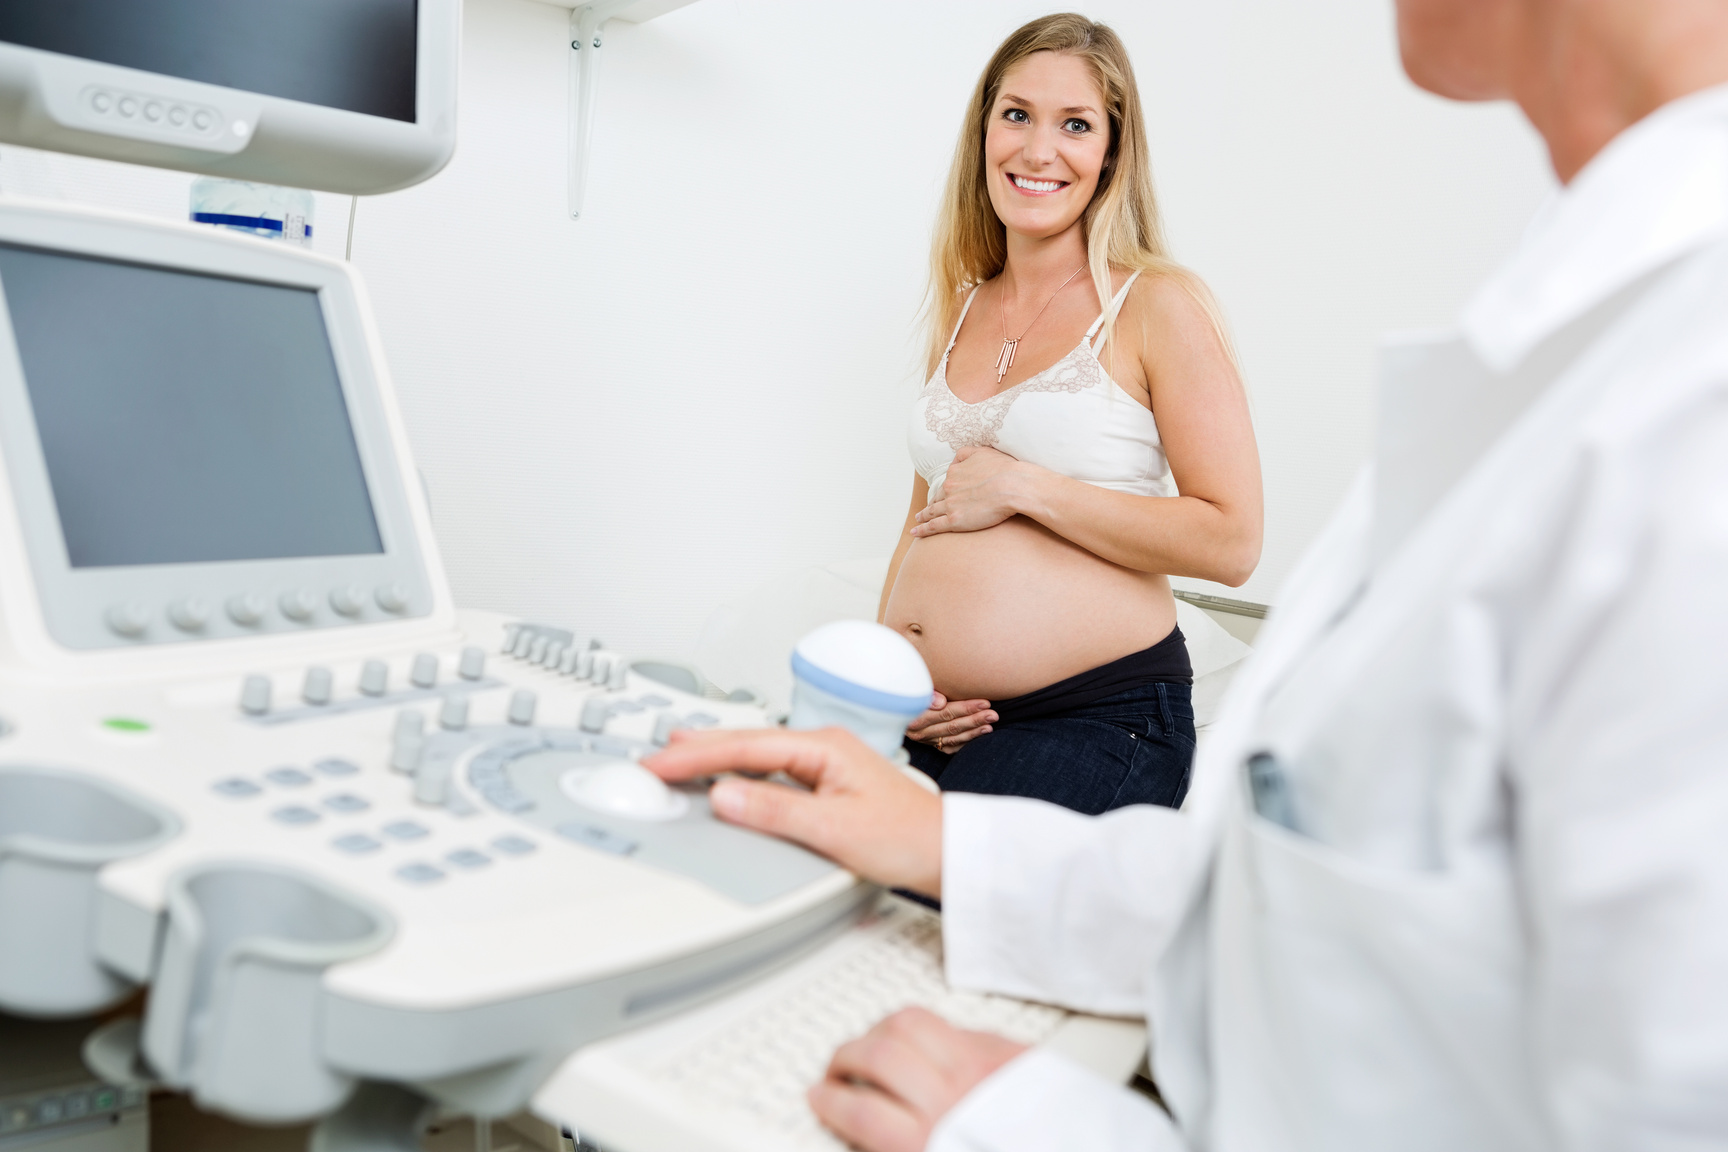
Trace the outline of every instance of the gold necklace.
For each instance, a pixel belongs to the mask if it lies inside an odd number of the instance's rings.
[[[998,380],[999,386],[1013,363],[1017,346],[1053,300],[1087,265],[1083,264],[1078,268],[1056,289],[1018,337],[1009,338],[1007,334],[1005,311],[1006,285],[999,301],[999,308],[1003,338],[1003,345],[997,362]]]

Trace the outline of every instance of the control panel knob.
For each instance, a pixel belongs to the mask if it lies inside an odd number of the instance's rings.
[[[389,670],[386,662],[374,659],[365,662],[360,673],[358,687],[362,694],[375,697],[384,695],[387,691]]]
[[[565,675],[573,675],[582,652],[573,646],[563,649],[557,668],[558,672]]]
[[[377,586],[374,592],[374,599],[380,608],[387,612],[398,613],[405,611],[408,606],[409,598],[409,591],[401,582],[387,582]]]
[[[358,585],[349,584],[339,586],[331,590],[328,597],[330,605],[338,614],[348,617],[357,617],[362,611],[365,604],[364,592]]]
[[[543,667],[553,671],[557,670],[566,652],[566,645],[554,642],[548,646],[547,650],[540,662]]]
[[[507,719],[512,724],[525,726],[533,723],[537,702],[537,694],[530,689],[519,689],[512,693],[508,708]]]
[[[257,593],[243,593],[231,597],[226,604],[226,610],[229,617],[236,624],[248,627],[259,624],[263,619],[268,607],[265,597]]]
[[[302,698],[309,705],[320,706],[328,704],[332,697],[333,677],[329,667],[315,665],[307,669],[303,681]]]
[[[675,712],[664,711],[657,714],[654,721],[651,738],[652,743],[663,746],[669,743],[671,733],[684,726],[681,719]]]
[[[589,674],[587,678],[598,685],[604,686],[608,679],[613,661],[613,656],[609,653],[596,651],[591,654]]]
[[[412,773],[419,764],[425,743],[423,715],[418,710],[406,709],[396,714],[392,741],[391,768],[396,772]]]
[[[578,652],[573,669],[573,674],[577,679],[586,680],[593,676],[594,654],[591,649],[585,649]]]
[[[522,628],[517,633],[508,651],[512,656],[525,657],[538,635],[526,628]]]
[[[476,681],[483,677],[485,666],[485,652],[481,647],[470,646],[463,649],[459,658],[457,670],[458,676],[465,680]]]
[[[127,637],[138,637],[143,635],[150,623],[153,614],[147,605],[138,601],[129,601],[113,605],[108,611],[106,617],[107,624],[117,634]]]
[[[530,663],[538,664],[542,662],[549,645],[549,639],[543,635],[534,638],[529,646],[527,658]]]
[[[465,693],[453,692],[445,695],[439,714],[439,723],[442,728],[451,731],[461,731],[468,726],[469,700]]]
[[[430,653],[419,653],[414,658],[411,666],[410,679],[415,686],[422,688],[431,688],[437,683],[439,664],[437,656]]]
[[[245,714],[256,716],[265,715],[271,707],[272,683],[269,677],[261,675],[247,675],[243,681],[240,699],[240,707]]]
[[[283,593],[279,598],[279,607],[284,616],[299,623],[311,620],[317,609],[317,600],[310,591],[303,589],[294,589]]]
[[[199,596],[190,596],[175,601],[169,606],[167,614],[171,622],[178,628],[184,631],[195,631],[203,628],[212,615],[210,602]]]
[[[610,690],[622,690],[626,688],[627,682],[628,665],[624,659],[620,657],[614,659],[608,673],[606,684]]]
[[[580,717],[579,726],[582,730],[593,733],[602,733],[609,714],[609,707],[606,701],[597,697],[591,697],[584,704]]]
[[[430,806],[441,806],[448,800],[450,767],[446,761],[422,759],[413,772],[413,798],[418,803]]]

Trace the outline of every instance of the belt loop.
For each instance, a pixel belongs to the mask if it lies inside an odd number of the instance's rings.
[[[1158,698],[1163,729],[1163,734],[1167,737],[1174,735],[1175,729],[1174,721],[1169,702],[1166,683],[1159,681],[1155,685]]]

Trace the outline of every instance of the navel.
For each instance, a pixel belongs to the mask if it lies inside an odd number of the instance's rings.
[[[921,625],[915,622],[912,622],[907,625],[907,629],[911,634],[922,637],[923,633],[923,629]]]

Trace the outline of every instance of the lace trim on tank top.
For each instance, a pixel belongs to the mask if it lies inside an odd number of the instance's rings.
[[[1000,430],[1014,401],[1025,394],[1062,392],[1076,394],[1097,386],[1104,377],[1103,366],[1088,348],[1089,341],[1084,340],[1075,350],[1049,368],[983,401],[969,404],[957,397],[948,386],[946,378],[947,354],[922,393],[928,401],[925,413],[925,427],[945,444],[956,451],[964,447],[995,447]]]

